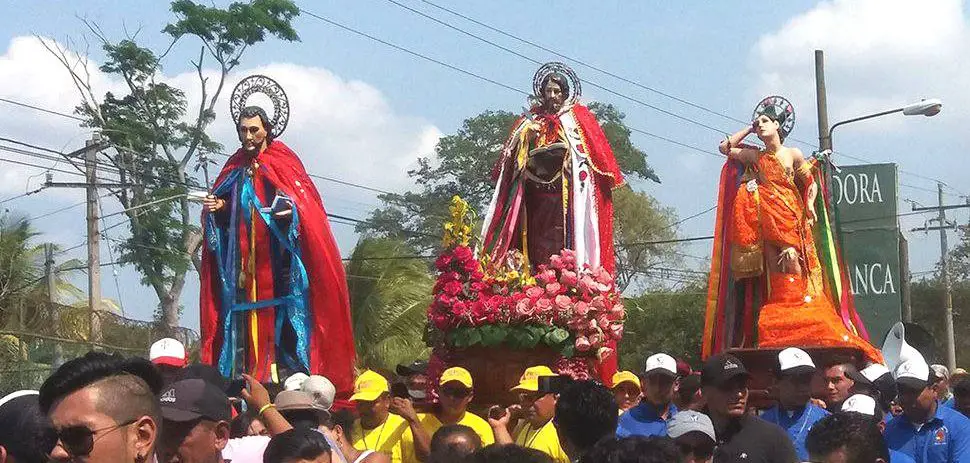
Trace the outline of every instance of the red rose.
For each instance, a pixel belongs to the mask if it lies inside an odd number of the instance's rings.
[[[456,281],[449,281],[444,285],[443,290],[445,293],[451,296],[456,296],[463,291],[463,286],[460,282]]]

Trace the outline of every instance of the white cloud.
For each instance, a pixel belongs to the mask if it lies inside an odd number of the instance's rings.
[[[379,90],[364,82],[344,79],[325,69],[284,63],[276,63],[258,67],[240,70],[230,75],[216,108],[217,119],[210,129],[212,135],[231,153],[239,145],[228,112],[228,98],[234,85],[243,77],[257,73],[277,79],[287,92],[291,107],[289,126],[281,138],[300,155],[309,171],[357,183],[379,185],[383,189],[400,189],[407,185],[406,169],[414,164],[417,157],[431,154],[441,132],[422,118],[397,113]],[[0,96],[71,114],[80,98],[66,70],[34,37],[17,37],[11,41],[6,53],[0,56]],[[5,136],[59,149],[73,150],[81,146],[89,131],[77,127],[76,121],[4,104],[4,111],[0,111],[0,122]],[[0,178],[0,192],[15,193],[24,191],[24,186],[14,181],[37,173],[41,170],[6,164]],[[193,113],[200,96],[199,82],[194,71],[162,78],[167,82],[185,90],[189,101],[189,116]],[[93,62],[88,67],[96,96],[108,90],[123,92],[125,87],[117,77],[101,73]],[[348,190],[343,197],[349,200],[374,202],[372,194]],[[210,71],[210,93],[216,76],[214,71]],[[4,152],[4,157],[23,158]]]
[[[835,0],[820,3],[812,9],[791,19],[778,30],[762,36],[752,50],[749,66],[757,77],[748,97],[753,100],[766,94],[777,93],[791,97],[800,113],[802,124],[814,125],[814,49],[824,49],[830,116],[831,121],[899,106],[926,97],[942,97],[946,108],[936,124],[946,124],[952,127],[963,126],[968,120],[963,109],[970,101],[970,87],[966,86],[970,71],[966,58],[970,53],[970,34],[962,0],[936,0],[917,2],[905,0]],[[888,118],[877,127],[884,130],[888,124],[902,124],[899,118]],[[872,130],[875,126],[860,125],[857,130]]]
[[[277,80],[287,92],[291,108],[289,126],[281,138],[300,155],[309,172],[387,190],[402,190],[410,185],[405,171],[414,165],[417,157],[431,155],[441,133],[435,126],[420,117],[400,113],[392,107],[381,91],[365,82],[345,79],[324,68],[274,63],[240,70],[230,75],[216,108],[217,118],[209,133],[231,153],[239,146],[229,113],[228,100],[234,84],[249,74],[265,74]],[[23,102],[63,113],[71,113],[81,98],[66,70],[35,37],[16,37],[0,55],[0,97]],[[81,129],[76,121],[0,102],[0,136],[66,151],[78,149],[90,135],[90,129]],[[361,218],[376,204],[375,193],[317,179],[317,184],[329,211]],[[46,218],[35,225],[45,238],[69,247],[83,238],[83,208],[77,208]],[[3,208],[18,209],[34,216],[83,199],[83,191],[64,189],[44,191],[33,196],[4,204]],[[24,193],[30,177],[30,188],[36,188],[43,180],[43,170],[0,161],[0,199]],[[201,91],[194,71],[162,77],[164,81],[186,91],[191,115],[197,107]],[[99,72],[96,63],[87,63],[96,95],[101,96],[109,90],[125,94],[125,86],[117,77]],[[334,232],[344,255],[348,254],[356,240],[352,227],[334,226]],[[198,296],[196,278],[191,275],[182,299],[185,307],[194,307]],[[50,166],[55,164],[0,150],[0,157]],[[145,302],[129,314],[149,318],[154,302]],[[144,288],[126,290],[129,297],[136,291],[140,300],[154,301],[154,296]],[[78,181],[82,178],[55,172],[55,181]],[[197,313],[187,309],[185,323],[196,327]],[[121,273],[125,281],[137,281],[134,271],[126,268]],[[107,213],[119,209],[116,203],[106,199],[103,210]],[[66,162],[59,162],[57,168],[73,170]],[[110,281],[104,278],[102,285],[108,295]],[[208,69],[211,88],[216,73]],[[102,260],[110,259],[103,244]]]

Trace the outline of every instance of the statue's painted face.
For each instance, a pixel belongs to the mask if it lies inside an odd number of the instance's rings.
[[[245,117],[241,118],[238,126],[238,136],[243,148],[247,153],[255,155],[261,152],[266,148],[267,132],[259,116],[252,117]]]
[[[562,105],[565,97],[562,87],[552,79],[548,80],[543,88],[543,101],[546,108],[550,110],[558,110]]]
[[[753,121],[753,125],[756,135],[763,141],[773,136],[778,133],[780,126],[779,122],[773,120],[766,115],[760,115]]]

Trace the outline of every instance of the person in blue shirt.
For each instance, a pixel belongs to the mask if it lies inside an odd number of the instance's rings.
[[[676,362],[674,358],[667,354],[659,353],[649,357],[646,362],[644,396],[639,405],[631,408],[620,416],[616,434],[619,439],[630,436],[667,436],[667,420],[677,413],[677,408],[672,402],[674,385],[677,375]]]
[[[811,402],[812,382],[817,372],[816,367],[809,354],[800,349],[792,347],[781,351],[778,356],[778,367],[776,371],[778,398],[778,404],[766,410],[760,418],[778,425],[786,431],[794,446],[800,461],[808,461],[809,456],[805,446],[805,439],[814,424],[831,413]]]
[[[938,388],[941,383],[921,356],[917,355],[900,363],[894,371],[898,392],[898,401],[903,410],[902,415],[896,416],[886,424],[885,439],[890,449],[898,451],[909,456],[917,463],[970,463],[970,419],[950,408],[942,406],[937,399]]]
[[[953,389],[954,401],[952,408],[970,418],[970,378],[961,378],[954,383],[952,389]]]

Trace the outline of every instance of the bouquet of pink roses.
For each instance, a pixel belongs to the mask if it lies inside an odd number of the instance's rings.
[[[551,257],[549,264],[540,266],[533,278],[486,275],[469,246],[455,246],[441,255],[435,264],[440,273],[434,288],[434,299],[428,311],[429,322],[433,328],[442,334],[446,344],[456,347],[505,344],[514,347],[530,348],[541,343],[559,349],[565,357],[594,355],[601,359],[613,353],[610,346],[622,337],[625,312],[612,275],[603,268],[578,268],[574,251],[566,250]]]

